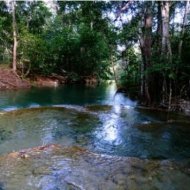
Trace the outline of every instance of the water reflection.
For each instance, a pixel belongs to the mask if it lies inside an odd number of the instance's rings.
[[[108,114],[104,114],[100,115],[100,119],[102,123],[102,125],[96,128],[95,127],[94,138],[94,145],[96,150],[101,152],[107,150],[107,153],[108,152],[112,154],[121,154],[122,150],[124,149],[122,148],[127,149],[128,143],[130,146],[131,138],[132,140],[134,134],[130,132],[132,131],[129,129],[135,124],[133,123],[137,122],[137,117],[138,115],[134,108],[128,105],[126,106],[119,104],[115,104],[117,105],[112,106],[112,110]],[[125,152],[130,150],[128,149],[129,150],[125,150]]]
[[[122,93],[116,93],[114,96],[114,98],[113,105],[117,106],[115,105],[121,105],[125,106],[134,107],[137,105],[137,101],[133,101],[128,98],[126,98],[126,96]]]
[[[117,118],[113,117],[108,121],[106,121],[103,125],[101,129],[95,132],[97,138],[101,141],[107,141],[108,143],[118,145],[120,143],[119,130],[117,124]]]

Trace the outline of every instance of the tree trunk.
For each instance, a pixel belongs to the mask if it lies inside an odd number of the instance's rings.
[[[146,72],[145,77],[145,89],[146,97],[148,101],[149,105],[150,104],[152,100],[151,99],[151,89],[150,91],[151,86],[150,81],[151,83],[151,74],[149,70],[151,66],[151,53],[152,35],[152,17],[151,10],[152,2],[147,2],[147,5],[145,13],[145,36],[144,40],[145,44],[145,61],[146,63],[145,68]]]
[[[171,45],[169,37],[169,20],[170,2],[168,1],[162,1],[161,3],[161,7],[162,25],[162,33],[161,50],[161,56],[162,60],[161,61],[167,62],[168,60],[171,64],[172,62],[172,54]],[[165,104],[168,98],[167,97],[167,88],[166,75],[163,71],[163,76],[162,93],[162,103]],[[171,95],[171,92],[168,93]]]
[[[162,29],[162,22],[161,7],[161,2],[159,1],[158,0],[157,5],[158,6],[157,9],[158,9],[157,16],[157,37],[156,41],[157,51],[157,56],[160,56],[161,52],[161,43]]]
[[[161,3],[162,2],[158,1],[154,4],[157,6],[157,23],[156,36],[155,40],[152,45],[154,49],[153,56],[156,61],[155,62],[154,60],[155,64],[160,64],[161,67],[161,63],[159,63],[159,59],[161,55],[162,39],[162,24],[161,7]],[[157,104],[160,103],[161,98],[162,80],[163,76],[162,75],[159,71],[154,70],[152,71],[151,86],[151,94],[153,103]]]
[[[167,57],[170,61],[171,60],[172,56],[171,46],[169,36],[169,18],[170,2],[168,1],[162,1],[161,4],[161,8],[162,24],[162,46],[161,50],[162,56],[168,55],[167,56]]]
[[[188,20],[188,18],[187,17],[190,11],[190,1],[187,1],[186,3],[184,15],[183,20],[181,34],[181,38],[179,44],[179,50],[178,55],[179,53],[179,59],[181,59],[181,55],[183,42],[183,38],[185,33],[185,28],[187,24]]]
[[[17,38],[16,27],[16,23],[15,8],[15,1],[13,0],[12,3],[12,21],[13,37],[13,57],[12,68],[14,72],[16,72],[17,66]]]
[[[152,2],[146,2],[145,5],[144,16],[143,14],[144,19],[141,35],[139,41],[140,41],[140,45],[142,57],[143,62],[141,67],[141,71],[144,72],[143,75],[144,77],[140,78],[142,79],[141,90],[141,94],[142,92],[145,100],[146,100],[147,104],[151,104],[151,82],[151,74],[149,71],[149,70],[151,66],[151,54],[152,36],[152,14],[151,10],[152,6]]]

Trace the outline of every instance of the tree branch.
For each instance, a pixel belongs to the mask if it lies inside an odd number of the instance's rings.
[[[125,5],[122,7],[118,9],[120,10],[117,10],[116,17],[114,21],[115,22],[120,16],[122,12],[126,11],[132,2],[132,0],[128,0],[130,1],[127,1]]]

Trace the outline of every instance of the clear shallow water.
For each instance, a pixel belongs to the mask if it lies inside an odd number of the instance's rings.
[[[115,94],[115,88],[114,84],[110,85],[103,84],[95,88],[91,87],[77,86],[65,86],[57,88],[37,88],[15,91],[0,91],[0,110],[8,112],[0,115],[0,154],[37,146],[56,143],[66,146],[78,145],[86,148],[94,152],[112,155],[137,157],[141,158],[170,159],[181,159],[190,157],[190,118],[185,116],[165,112],[161,112],[150,110],[140,109],[136,107],[136,102],[131,100],[123,94]],[[19,111],[10,111],[15,109]]]
[[[55,143],[67,146],[71,146],[75,145],[83,147],[93,152],[111,155],[136,157],[140,158],[159,159],[184,159],[190,157],[190,126],[185,116],[175,115],[165,113],[143,110],[132,107],[120,105],[111,106],[99,105],[95,105],[94,106],[67,108],[57,107],[35,108],[27,109],[5,113],[0,116],[0,153],[12,152],[14,150],[18,151],[22,149]]]
[[[175,162],[167,161],[150,160],[125,157],[118,157],[96,154],[77,147],[65,148],[55,145],[51,145],[44,147],[37,147],[33,149],[28,149],[21,153],[20,152],[12,153],[0,158],[0,172],[0,185],[0,189],[5,190],[61,190],[84,190],[82,189],[93,190],[138,190],[189,190],[190,182],[190,174],[188,161],[181,164]],[[23,155],[28,156],[23,159]]]
[[[80,189],[131,190],[137,189],[148,190],[158,189],[163,190],[179,189],[188,190],[190,185],[190,118],[182,115],[137,108],[135,102],[131,100],[123,94],[115,94],[115,89],[114,85],[102,85],[96,88],[77,86],[67,86],[54,89],[48,88],[13,91],[0,91],[0,190],[27,190]]]

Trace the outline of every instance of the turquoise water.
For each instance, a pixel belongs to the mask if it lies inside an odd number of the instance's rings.
[[[69,147],[75,145],[83,147],[93,152],[121,156],[155,159],[174,159],[176,160],[190,158],[190,122],[189,117],[177,114],[143,109],[138,108],[136,102],[131,100],[123,94],[115,94],[115,89],[114,85],[108,85],[104,84],[95,88],[91,87],[77,86],[65,86],[58,88],[35,88],[27,90],[11,91],[5,91],[0,93],[0,108],[3,112],[0,116],[0,154],[33,147],[55,143]],[[9,111],[15,109],[18,111]]]
[[[79,105],[98,104],[102,105],[110,104],[108,105],[119,104],[125,104],[134,106],[137,102],[132,101],[128,98],[120,94],[115,95],[115,85],[114,83],[110,85],[106,84],[100,85],[96,87],[88,87],[81,85],[75,85],[63,86],[55,88],[34,88],[21,90],[11,91],[0,91],[0,110],[8,111],[22,108],[35,107],[43,106],[60,105]]]

